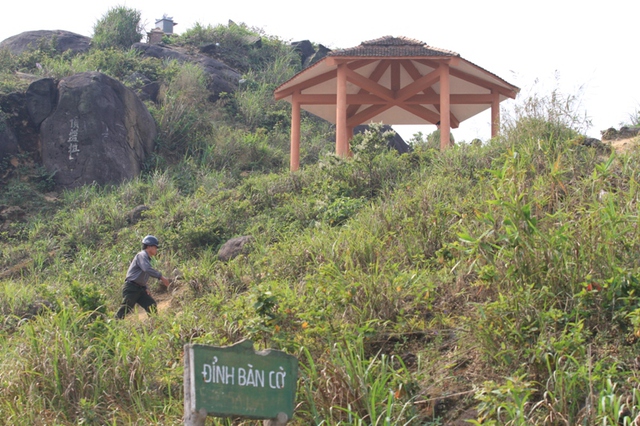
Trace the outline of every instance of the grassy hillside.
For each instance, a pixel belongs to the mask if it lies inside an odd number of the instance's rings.
[[[149,67],[164,84],[163,103],[150,107],[161,129],[158,149],[141,178],[116,186],[52,192],[45,173],[23,165],[5,175],[0,204],[22,207],[30,212],[23,221],[14,221],[0,233],[0,384],[0,418],[15,425],[182,424],[182,350],[185,343],[228,345],[248,337],[260,348],[276,348],[298,356],[301,365],[294,425],[446,425],[469,418],[472,424],[628,424],[640,411],[638,360],[640,328],[638,198],[639,154],[612,154],[583,146],[572,113],[558,94],[528,100],[504,123],[502,136],[479,146],[462,143],[444,153],[429,148],[419,135],[413,140],[414,152],[400,156],[385,149],[385,135],[375,131],[354,139],[354,159],[332,158],[331,128],[310,116],[303,120],[303,167],[296,173],[287,172],[288,106],[272,101],[272,89],[297,70],[296,58],[280,40],[267,37],[267,50],[238,56],[250,85],[214,104],[199,96],[204,80],[198,68],[131,58],[132,67]],[[174,279],[169,294],[153,289],[161,307],[157,317],[133,314],[123,321],[113,321],[127,265],[147,233],[159,236],[162,246],[155,265]],[[98,57],[125,61],[131,52],[95,50],[80,58],[49,57],[43,68],[74,70]],[[248,253],[223,264],[216,256],[222,242],[241,234],[256,238]],[[189,36],[213,39],[240,31],[234,27],[196,28],[174,42],[189,42]],[[126,214],[141,204],[149,207],[140,222],[132,223]],[[258,424],[253,421],[209,419],[208,424]],[[26,58],[8,58],[4,66],[20,64]]]

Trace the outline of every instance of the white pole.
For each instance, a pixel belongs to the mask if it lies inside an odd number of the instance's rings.
[[[184,390],[184,426],[205,426],[205,422],[207,415],[207,411],[203,408],[196,412],[192,406],[192,401],[193,397],[192,392],[192,379],[191,370],[193,367],[193,359],[192,361],[193,351],[192,346],[188,344],[184,346],[184,374],[183,378]]]
[[[263,426],[282,426],[286,425],[288,420],[288,416],[284,413],[280,412],[277,416],[276,419],[264,420],[263,422]]]

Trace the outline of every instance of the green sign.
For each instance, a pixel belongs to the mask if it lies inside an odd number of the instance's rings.
[[[194,412],[205,409],[209,415],[222,417],[237,416],[258,419],[276,419],[279,413],[286,413],[288,420],[293,417],[297,378],[298,363],[297,358],[280,351],[270,350],[255,352],[251,341],[246,340],[228,347],[217,347],[201,345],[185,345],[185,409]]]

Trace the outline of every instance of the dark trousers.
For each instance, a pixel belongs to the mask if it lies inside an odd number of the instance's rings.
[[[121,319],[125,317],[125,315],[132,311],[136,303],[140,305],[148,313],[155,313],[157,310],[157,306],[156,302],[149,294],[146,288],[131,282],[125,282],[122,292],[123,296],[122,304],[116,314],[116,319]]]

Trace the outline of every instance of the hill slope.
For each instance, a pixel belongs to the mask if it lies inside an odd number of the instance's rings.
[[[481,146],[461,145],[442,153],[416,139],[413,152],[400,156],[386,149],[385,136],[373,131],[354,139],[354,158],[346,160],[320,154],[331,147],[330,129],[308,116],[303,127],[309,150],[302,170],[291,174],[286,169],[286,108],[269,99],[275,69],[287,76],[289,55],[284,49],[277,59],[247,72],[255,85],[213,105],[180,99],[192,70],[171,67],[165,90],[177,96],[151,108],[165,132],[155,159],[141,178],[114,187],[89,186],[44,197],[48,187],[27,187],[29,182],[47,182],[19,170],[3,189],[3,198],[47,208],[1,232],[0,244],[1,289],[0,416],[12,424],[180,424],[182,415],[182,352],[184,343],[228,345],[248,337],[260,348],[277,348],[298,356],[301,365],[293,424],[461,424],[467,418],[482,424],[615,424],[633,419],[639,412],[637,351],[640,332],[638,200],[638,155],[634,150],[609,155],[581,144],[582,137],[563,121],[523,115],[505,123],[503,135]],[[113,320],[128,263],[145,234],[154,234],[162,240],[156,267],[173,278],[171,294],[152,293],[164,304],[156,317],[130,316],[123,321]],[[251,251],[226,263],[216,257],[221,242],[238,235],[254,235]],[[169,120],[167,114],[178,105],[189,106],[185,121]],[[148,207],[140,221],[130,221],[128,213],[141,204]],[[232,424],[256,424],[238,419]]]

